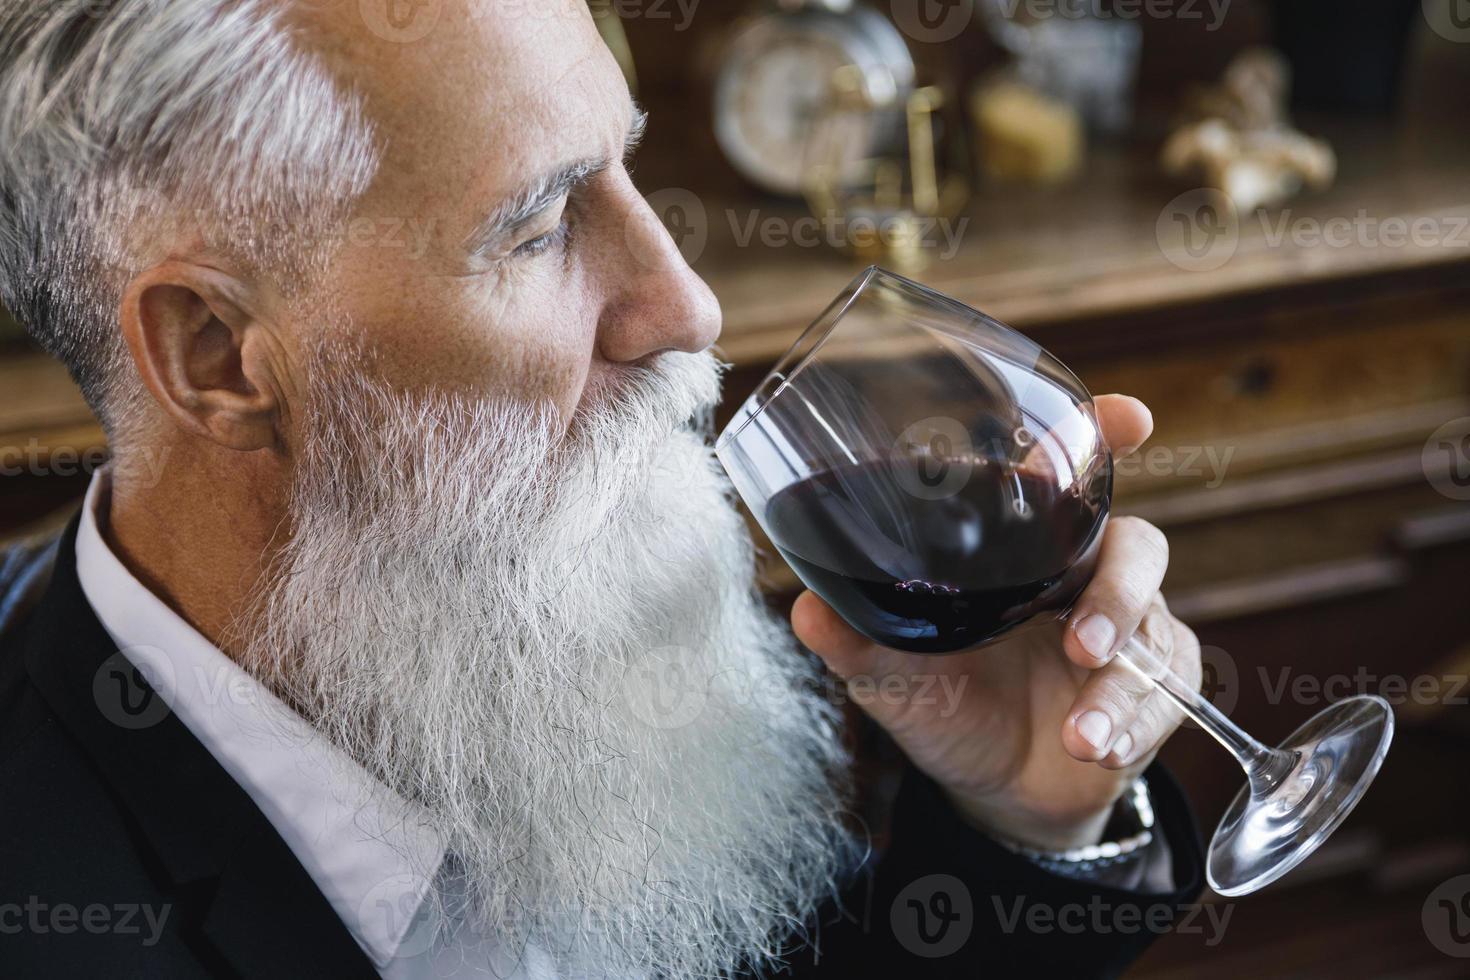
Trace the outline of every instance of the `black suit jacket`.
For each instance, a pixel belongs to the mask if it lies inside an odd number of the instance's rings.
[[[0,977],[290,978],[373,977],[376,972],[328,903],[256,805],[174,715],[147,720],[146,692],[89,607],[75,572],[75,523],[61,541],[53,582],[37,608],[0,642]],[[958,819],[932,783],[910,772],[898,799],[892,847],[854,875],[841,902],[822,908],[791,942],[786,975],[805,978],[904,977],[1109,976],[1121,971],[1201,888],[1202,857],[1190,813],[1176,786],[1157,767],[1149,774],[1157,814],[1172,851],[1177,891],[1153,896],[1118,891],[1053,876],[993,843]]]

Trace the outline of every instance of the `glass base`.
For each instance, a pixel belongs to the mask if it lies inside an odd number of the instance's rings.
[[[1210,844],[1206,873],[1211,887],[1222,896],[1238,896],[1259,890],[1287,873],[1318,848],[1351,812],[1378,772],[1392,739],[1394,723],[1390,705],[1378,696],[1359,696],[1337,703],[1318,713],[1278,747],[1291,767],[1274,781],[1258,780],[1254,793],[1251,783],[1242,789],[1225,813]]]

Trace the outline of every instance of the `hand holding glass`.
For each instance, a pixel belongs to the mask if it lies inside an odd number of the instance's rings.
[[[982,646],[1031,625],[1065,616],[1091,577],[1111,505],[1112,459],[1087,390],[1069,370],[1037,344],[983,314],[900,276],[870,267],[807,330],[736,414],[717,442],[716,451],[741,496],[796,573],[855,629],[883,646],[923,654],[946,654]],[[1246,894],[1277,880],[1318,847],[1349,813],[1374,778],[1389,747],[1394,722],[1387,703],[1373,695],[1350,698],[1320,712],[1274,750],[1253,739],[1173,672],[1135,635],[1116,656],[1150,681],[1238,759],[1249,780],[1224,815],[1209,849],[1208,881],[1223,896]]]

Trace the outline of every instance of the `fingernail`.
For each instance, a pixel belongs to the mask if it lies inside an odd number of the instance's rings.
[[[1120,760],[1127,762],[1133,747],[1134,741],[1130,733],[1124,733],[1113,746],[1112,751]]]
[[[1076,633],[1084,648],[1099,661],[1105,660],[1111,652],[1116,635],[1116,629],[1109,619],[1100,614],[1093,614],[1082,620],[1076,628]]]
[[[1087,742],[1100,751],[1107,747],[1111,734],[1112,724],[1108,716],[1099,710],[1091,710],[1078,717],[1075,723],[1078,732]]]

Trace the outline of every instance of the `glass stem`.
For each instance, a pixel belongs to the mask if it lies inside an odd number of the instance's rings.
[[[1136,634],[1116,653],[1116,658],[1136,673],[1154,684],[1189,717],[1234,755],[1248,776],[1253,797],[1267,796],[1291,771],[1297,762],[1297,752],[1269,748],[1241,729],[1198,691],[1178,677]]]

